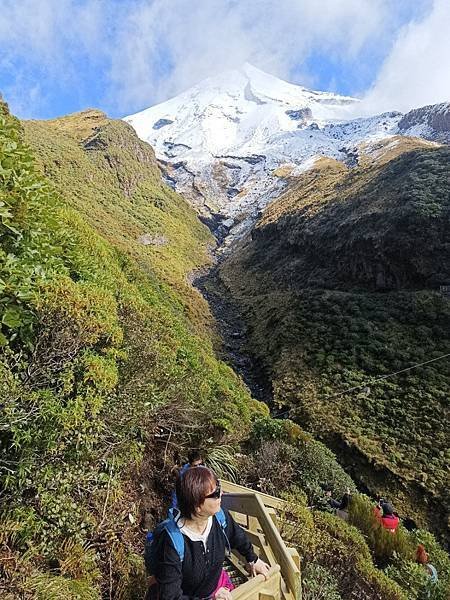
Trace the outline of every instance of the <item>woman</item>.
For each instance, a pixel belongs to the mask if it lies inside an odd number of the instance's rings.
[[[184,557],[182,562],[167,531],[162,532],[156,546],[156,564],[154,572],[157,583],[151,591],[151,596],[164,600],[186,600],[190,598],[203,599],[230,600],[233,585],[223,569],[224,558],[229,548],[235,548],[249,562],[252,574],[268,574],[269,566],[257,557],[253,551],[252,546],[244,531],[233,519],[226,509],[224,528],[215,516],[221,509],[221,488],[220,483],[211,470],[203,466],[189,468],[177,481],[176,488],[179,511],[177,522],[184,539]]]
[[[427,553],[423,544],[419,544],[416,551],[416,562],[422,565],[426,571],[430,578],[430,582],[435,585],[438,581],[438,576],[436,568],[429,562],[429,557]]]

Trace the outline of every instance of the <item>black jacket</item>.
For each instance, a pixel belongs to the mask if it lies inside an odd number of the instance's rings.
[[[214,516],[212,526],[208,537],[205,551],[203,542],[190,540],[187,536],[183,535],[185,546],[184,559],[182,564],[167,532],[163,531],[157,543],[155,576],[158,584],[152,592],[150,596],[157,596],[161,600],[188,600],[211,597],[217,586],[220,577],[227,548],[227,542],[221,526]],[[227,522],[226,533],[231,548],[237,550],[249,563],[254,561],[258,558],[253,551],[252,545],[245,532],[224,508]]]

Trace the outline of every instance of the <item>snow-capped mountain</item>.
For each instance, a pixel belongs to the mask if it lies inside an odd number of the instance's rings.
[[[286,184],[285,175],[292,176],[311,166],[317,156],[326,155],[353,165],[357,159],[360,143],[367,145],[393,135],[409,135],[409,130],[426,132],[426,115],[419,115],[409,123],[401,113],[393,112],[366,118],[350,119],[349,115],[357,113],[360,100],[327,92],[314,91],[288,83],[246,64],[241,69],[228,71],[203,81],[172,99],[125,118],[135,129],[138,135],[153,146],[169,183],[193,202],[203,214],[220,213],[228,227],[256,213],[281,191]]]

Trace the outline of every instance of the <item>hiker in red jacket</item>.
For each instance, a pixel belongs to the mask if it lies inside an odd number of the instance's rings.
[[[399,524],[399,520],[398,516],[394,513],[394,509],[392,505],[388,502],[382,499],[381,498],[374,510],[375,515],[377,519],[382,525],[386,529],[392,533],[395,533],[397,529]]]

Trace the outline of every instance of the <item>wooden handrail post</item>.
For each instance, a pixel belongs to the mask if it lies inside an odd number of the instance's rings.
[[[257,549],[271,566],[278,564],[281,570],[280,589],[284,599],[295,600],[301,600],[301,579],[298,554],[294,556],[286,546],[279,532],[274,519],[267,509],[260,494],[237,485],[239,491],[225,494],[222,498],[222,505],[238,515],[246,515],[249,526],[249,534]],[[271,503],[275,504],[274,500],[270,497]]]
[[[259,497],[255,494],[255,499],[261,515],[260,521],[266,538],[274,553],[276,559],[280,565],[283,579],[295,599],[301,600],[301,587],[300,570],[294,562],[278,530],[275,526],[272,520],[265,510],[264,505]]]

